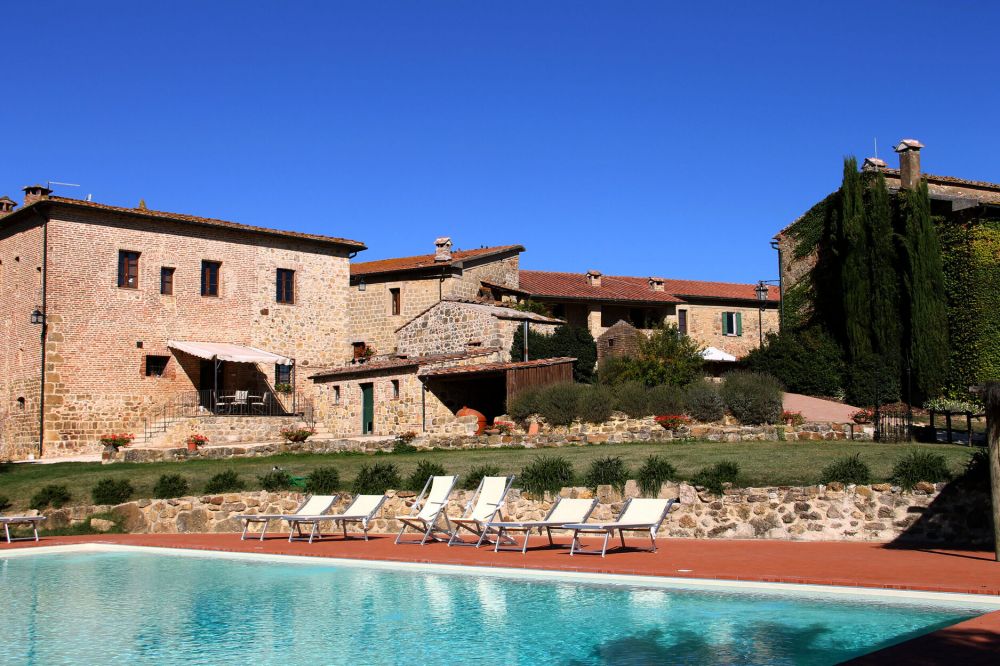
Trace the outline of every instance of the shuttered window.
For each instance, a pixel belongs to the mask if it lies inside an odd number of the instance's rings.
[[[122,288],[137,289],[139,285],[138,264],[140,252],[125,251],[119,251],[118,274],[118,287]]]
[[[742,313],[738,312],[722,312],[722,331],[723,335],[732,336],[742,336],[743,332],[742,321]]]

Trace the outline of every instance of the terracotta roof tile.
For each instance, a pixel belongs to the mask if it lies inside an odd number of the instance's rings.
[[[682,303],[684,298],[702,298],[756,301],[755,285],[717,282],[664,279],[664,292],[654,291],[649,285],[649,278],[605,275],[601,277],[601,286],[590,286],[586,274],[521,270],[519,287],[533,296],[603,301],[617,301],[643,303]],[[778,288],[771,286],[768,301],[779,300]]]
[[[494,354],[499,350],[495,348],[484,348],[474,351],[418,356],[389,358],[381,360],[374,360],[359,364],[354,364],[338,368],[328,369],[309,376],[310,379],[339,377],[344,376],[358,375],[388,370],[418,367],[426,364],[468,359]]]
[[[111,212],[152,219],[158,219],[204,226],[230,229],[252,233],[306,240],[347,247],[357,250],[367,249],[363,242],[341,238],[261,227],[211,218],[145,209],[114,206],[95,202],[55,196],[36,201],[15,212],[19,214],[41,205],[54,204],[83,209]],[[11,219],[11,214],[4,218],[5,223]]]
[[[552,366],[575,362],[576,358],[568,357],[551,358],[517,362],[499,362],[441,368],[432,368],[420,371],[420,376],[431,377],[470,374],[480,374],[503,371],[509,369],[515,369]]]
[[[435,261],[434,254],[392,258],[351,264],[351,275],[355,276],[397,272],[426,269],[438,266],[452,266],[466,260],[482,258],[509,252],[524,252],[524,247],[520,245],[507,245],[467,250],[452,251],[452,261]]]

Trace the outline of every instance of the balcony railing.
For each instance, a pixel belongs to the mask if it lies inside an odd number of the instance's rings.
[[[275,417],[300,416],[308,423],[314,423],[312,399],[301,392],[277,393],[269,390],[265,391],[240,390],[236,391],[199,390],[185,392],[177,395],[144,418],[144,431],[146,438],[166,430],[172,423],[183,419],[216,416],[252,416]]]

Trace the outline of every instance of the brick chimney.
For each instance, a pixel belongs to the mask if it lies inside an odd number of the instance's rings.
[[[658,292],[662,292],[665,290],[664,283],[664,279],[659,277],[651,277],[647,280],[652,291]]]
[[[902,189],[911,190],[915,190],[919,184],[921,176],[919,150],[925,146],[915,139],[904,139],[893,149],[899,154],[900,168],[900,183]]]
[[[595,270],[589,270],[586,275],[589,286],[596,287],[601,287],[602,272]]]
[[[39,184],[22,187],[24,198],[23,205],[26,206],[39,200],[48,198],[52,191],[52,190]]]
[[[862,166],[862,171],[866,172],[883,171],[887,166],[885,161],[875,157],[866,157]]]
[[[453,244],[450,237],[440,237],[435,240],[435,253],[434,260],[437,262],[448,262],[452,260],[452,256],[451,249]]]
[[[5,195],[5,196],[0,197],[0,218],[7,215],[14,211],[14,210],[17,205],[12,199]]]

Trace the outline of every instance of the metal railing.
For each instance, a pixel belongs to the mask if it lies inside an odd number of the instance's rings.
[[[165,432],[174,423],[183,419],[219,416],[245,417],[250,416],[277,417],[300,416],[311,425],[315,423],[312,399],[301,392],[277,393],[270,390],[260,391],[247,390],[229,391],[217,391],[209,389],[180,393],[144,417],[144,438]]]

